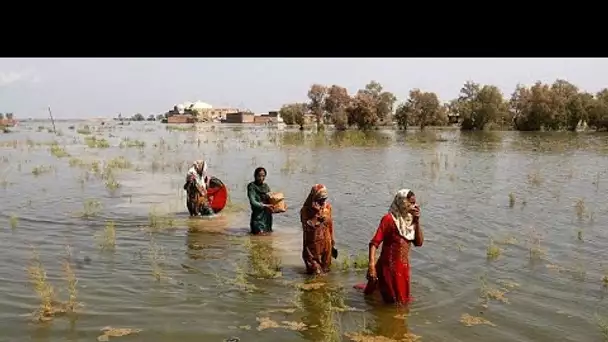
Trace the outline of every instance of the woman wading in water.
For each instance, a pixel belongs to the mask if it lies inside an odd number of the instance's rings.
[[[268,204],[269,194],[271,191],[269,186],[264,182],[267,174],[266,169],[262,167],[257,167],[254,172],[254,181],[249,183],[247,187],[247,193],[250,205],[252,211],[250,221],[250,233],[256,235],[260,234],[264,235],[272,232],[273,216],[273,205]]]
[[[375,234],[369,244],[369,255],[368,282],[364,289],[365,295],[371,295],[378,289],[384,302],[388,304],[408,304],[412,299],[410,293],[410,273],[409,252],[411,243],[418,247],[422,246],[424,239],[423,232],[420,226],[420,210],[413,192],[407,188],[398,191],[387,214],[383,216]],[[383,245],[380,257],[376,263],[375,259],[377,250],[381,243]],[[358,288],[364,287],[358,284]]]
[[[327,201],[328,195],[326,187],[321,184],[316,184],[312,188],[300,212],[302,226],[303,228],[303,248],[302,255],[308,274],[319,274],[329,272],[330,269],[332,256],[337,258],[337,251],[334,247],[335,243],[334,238],[332,212],[332,206]]]

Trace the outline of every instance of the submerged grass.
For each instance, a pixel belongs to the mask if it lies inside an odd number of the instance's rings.
[[[160,138],[156,144],[126,137],[121,139],[116,131],[108,135],[112,141],[121,141],[119,147],[124,156],[108,159],[108,151],[89,151],[85,160],[70,156],[62,145],[70,138],[57,139],[62,142],[38,143],[33,141],[2,143],[9,148],[46,150],[49,145],[51,153],[55,158],[64,158],[63,163],[82,170],[69,168],[68,172],[81,172],[83,183],[96,181],[82,190],[90,191],[98,185],[104,186],[112,193],[121,188],[121,196],[111,196],[111,201],[138,201],[136,193],[131,194],[120,183],[127,170],[147,176],[154,172],[155,181],[169,175],[180,180],[175,182],[180,188],[187,162],[169,159],[182,148],[215,149],[213,164],[222,165],[232,149],[241,150],[251,149],[255,155],[246,161],[254,166],[264,162],[263,155],[278,150],[286,155],[285,162],[278,161],[272,166],[286,176],[310,178],[323,168],[302,159],[295,148],[339,148],[374,149],[394,143],[393,137],[385,132],[362,132],[356,131],[315,133],[305,132],[272,132],[267,134],[241,129],[234,142],[226,136],[209,136],[196,133],[179,133],[193,130],[196,126],[176,126],[178,130],[172,138]],[[321,277],[298,285],[294,292],[298,298],[292,307],[281,310],[280,315],[300,315],[303,319],[277,319],[269,313],[257,319],[259,325],[258,330],[281,329],[318,334],[315,341],[340,341],[346,338],[352,341],[413,341],[421,338],[411,333],[398,339],[379,336],[365,327],[358,332],[345,334],[342,313],[349,310],[345,303],[348,295]],[[216,274],[217,284],[225,289],[256,295],[280,284],[283,270],[289,277],[289,266],[285,267],[273,248],[273,244],[248,238],[240,238],[246,257],[240,258],[228,272],[229,276]],[[27,269],[41,304],[37,315],[41,317],[50,317],[62,312],[73,311],[77,300],[77,279],[68,260],[62,266],[67,284],[68,300],[63,305],[57,301],[55,291],[46,277],[46,273],[39,260]],[[456,168],[464,160],[455,154],[432,151],[421,158],[422,183],[429,182],[429,187],[460,186],[466,176],[466,170]],[[162,244],[151,237],[147,253],[153,278],[160,282],[170,270]],[[179,228],[185,225],[171,213],[162,214],[152,209],[148,215],[148,232],[161,232],[152,236],[173,236],[174,232],[162,232],[165,228]],[[421,150],[445,141],[441,134],[432,132],[397,134],[397,141]],[[341,257],[333,263],[334,270],[362,272],[368,269],[367,252],[349,256],[348,251],[341,251]],[[483,303],[509,304],[507,294],[514,288],[506,285],[490,285],[483,279],[480,296]],[[74,145],[83,140],[89,148],[110,148],[110,142],[100,136],[106,128],[92,129],[86,125],[88,130],[77,133],[88,136],[78,138]],[[110,219],[96,237],[101,250],[112,250],[116,248],[116,227]],[[514,191],[508,194],[509,209],[518,205],[517,210],[508,210],[509,215],[518,214],[520,205],[523,212],[527,199],[532,206],[537,198],[514,187]],[[501,256],[501,245],[518,245],[514,236],[490,239],[485,252],[487,259],[492,260]],[[526,246],[530,259],[540,259],[546,254],[541,245],[541,236],[532,228]],[[552,174],[546,173],[544,178],[536,169],[528,174],[528,182],[536,192],[541,193],[548,184],[552,184]],[[90,199],[83,203],[83,217],[94,218],[102,211],[101,201]],[[234,203],[231,199],[221,215],[238,216],[233,214],[249,211],[247,203]],[[582,198],[574,204],[574,213],[580,220],[593,217]],[[483,318],[463,313],[459,320],[466,326],[483,324],[496,326]],[[204,242],[187,244],[189,249],[213,249],[213,237],[204,236]],[[567,270],[578,280],[586,280],[582,261],[578,271]],[[54,167],[40,167],[32,174],[39,175],[52,171]],[[235,183],[230,190],[243,191],[244,184]],[[17,215],[10,219],[12,230],[17,227]],[[584,231],[588,240],[595,231],[590,228]],[[572,202],[562,205],[572,215]],[[466,246],[483,254],[483,247]],[[608,274],[600,280],[608,288]],[[480,147],[488,153],[492,151],[490,145]],[[505,193],[498,203],[504,209]],[[579,240],[583,240],[582,225],[580,221]],[[8,157],[2,161],[8,164],[14,161]],[[477,187],[477,180],[465,180]],[[411,179],[419,177],[413,169]],[[599,173],[593,183],[600,184]],[[163,282],[157,286],[169,286],[169,282]],[[235,181],[227,174],[226,181]],[[452,316],[450,320],[457,320],[459,316]],[[232,263],[232,258],[221,262]],[[27,171],[26,162],[21,160],[23,165]],[[105,338],[116,335],[104,334]],[[206,274],[204,269],[198,273]]]

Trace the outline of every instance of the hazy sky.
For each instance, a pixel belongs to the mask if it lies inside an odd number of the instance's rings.
[[[138,112],[146,115],[164,113],[178,103],[200,100],[217,107],[234,106],[260,112],[279,109],[282,104],[306,100],[307,89],[314,83],[344,85],[352,94],[371,80],[375,80],[397,96],[399,103],[407,98],[409,90],[413,88],[436,92],[443,101],[457,96],[460,88],[466,80],[497,85],[506,95],[510,95],[517,83],[530,84],[538,80],[549,82],[562,77],[586,90],[595,92],[608,85],[608,59],[365,59],[189,59],[0,59],[0,112],[14,112],[17,118],[46,117],[46,108],[49,104],[57,118],[112,117],[121,112],[126,117]]]

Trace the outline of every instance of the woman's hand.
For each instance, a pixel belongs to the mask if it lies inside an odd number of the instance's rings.
[[[270,204],[264,204],[264,209],[270,212],[273,212],[274,208],[274,206]]]
[[[375,266],[370,264],[368,268],[367,277],[367,279],[374,282],[378,280],[377,274],[376,271]]]
[[[420,216],[420,209],[418,205],[414,205],[409,211],[410,215],[411,213],[414,218],[419,218]]]

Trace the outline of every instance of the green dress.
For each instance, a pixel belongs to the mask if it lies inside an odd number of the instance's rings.
[[[252,234],[267,233],[272,232],[273,219],[272,214],[265,209],[263,205],[267,201],[269,192],[271,191],[269,187],[266,183],[259,185],[254,182],[250,182],[247,187],[247,193],[252,212],[250,220],[250,230]]]

